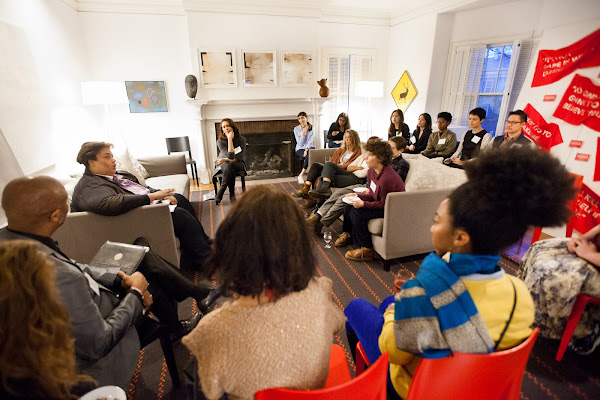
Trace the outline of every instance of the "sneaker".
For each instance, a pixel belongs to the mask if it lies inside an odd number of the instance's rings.
[[[337,239],[334,244],[337,247],[343,247],[349,244],[350,238],[350,234],[346,232],[342,232]]]
[[[364,247],[363,247],[356,249],[347,251],[345,254],[345,258],[356,261],[365,261],[372,260],[374,257],[374,253],[373,249]]]

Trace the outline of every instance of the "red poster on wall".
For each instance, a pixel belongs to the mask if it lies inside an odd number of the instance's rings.
[[[569,46],[556,50],[540,50],[532,83],[532,87],[537,87],[553,83],[568,75],[578,69],[588,68],[600,65],[600,28],[594,32],[575,43]]]
[[[600,132],[600,86],[596,86],[589,78],[576,74],[566,91],[553,115],[573,125],[580,125],[582,123],[590,128]]]
[[[600,137],[598,137],[597,140],[597,150],[596,155],[595,170],[593,180],[596,181],[600,181]]]
[[[548,151],[554,146],[563,142],[562,136],[558,125],[554,123],[548,124],[542,116],[531,104],[527,104],[523,111],[528,115],[528,120],[523,130],[524,134],[532,140],[539,147]]]
[[[584,183],[577,197],[577,205],[572,223],[573,226],[578,232],[585,233],[600,223],[600,197],[588,187]]]

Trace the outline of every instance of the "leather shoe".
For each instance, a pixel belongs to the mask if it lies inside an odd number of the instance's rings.
[[[212,289],[207,296],[198,303],[198,307],[205,312],[208,312],[208,310],[213,303],[222,295],[220,288],[215,288],[217,289]]]
[[[346,232],[342,232],[337,239],[334,244],[337,247],[343,247],[349,244],[350,240],[350,234]]]
[[[373,249],[364,247],[363,247],[356,249],[347,251],[345,254],[345,258],[356,261],[365,261],[372,260],[374,257],[374,253]]]
[[[171,341],[176,341],[180,339],[189,333],[196,327],[203,316],[203,314],[199,312],[196,312],[189,318],[185,320],[180,320],[181,326],[178,330],[170,334]]]

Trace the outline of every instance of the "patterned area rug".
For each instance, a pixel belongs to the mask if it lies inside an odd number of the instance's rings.
[[[530,357],[523,380],[521,399],[539,400],[580,399],[592,400],[600,398],[600,351],[588,356],[581,356],[568,352],[560,363],[554,360],[558,347],[558,341],[538,338]],[[418,255],[394,260],[391,271],[385,272],[381,261],[361,262],[353,262],[345,259],[342,251],[334,247],[327,249],[322,237],[314,235],[313,240],[318,261],[317,274],[329,277],[333,282],[332,299],[342,310],[353,298],[364,298],[376,304],[394,292],[393,282],[395,274],[400,270],[407,270],[413,274],[417,272],[425,255]],[[154,342],[141,351],[137,370],[127,391],[129,399],[189,399],[183,390],[173,388],[159,343]],[[198,214],[207,233],[212,237],[230,207],[227,195],[222,203],[217,206],[213,201],[201,202],[202,196],[209,191],[194,191],[191,195],[191,201],[198,210]],[[508,273],[515,274],[519,265],[515,263],[525,253],[529,243],[526,238],[520,250],[511,248],[508,254],[501,260],[501,264]],[[190,351],[180,343],[175,345],[175,353],[180,374],[190,357]],[[179,316],[184,319],[197,309],[195,302],[189,299],[179,305]],[[279,190],[291,193],[299,188],[296,182],[267,183]],[[346,353],[351,370],[354,368],[345,336],[342,332],[334,341],[342,346]],[[337,221],[331,228],[333,241],[341,231],[341,222]],[[182,270],[198,283],[199,279],[198,273],[188,270],[184,264]],[[440,398],[443,398],[443,388],[440,388]],[[218,306],[225,300],[220,300]]]

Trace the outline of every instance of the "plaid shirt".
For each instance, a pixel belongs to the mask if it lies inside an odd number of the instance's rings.
[[[407,175],[410,167],[408,162],[407,161],[403,159],[402,154],[400,154],[400,155],[392,160],[391,166],[394,170],[395,172],[399,174],[403,181],[404,183]]]

